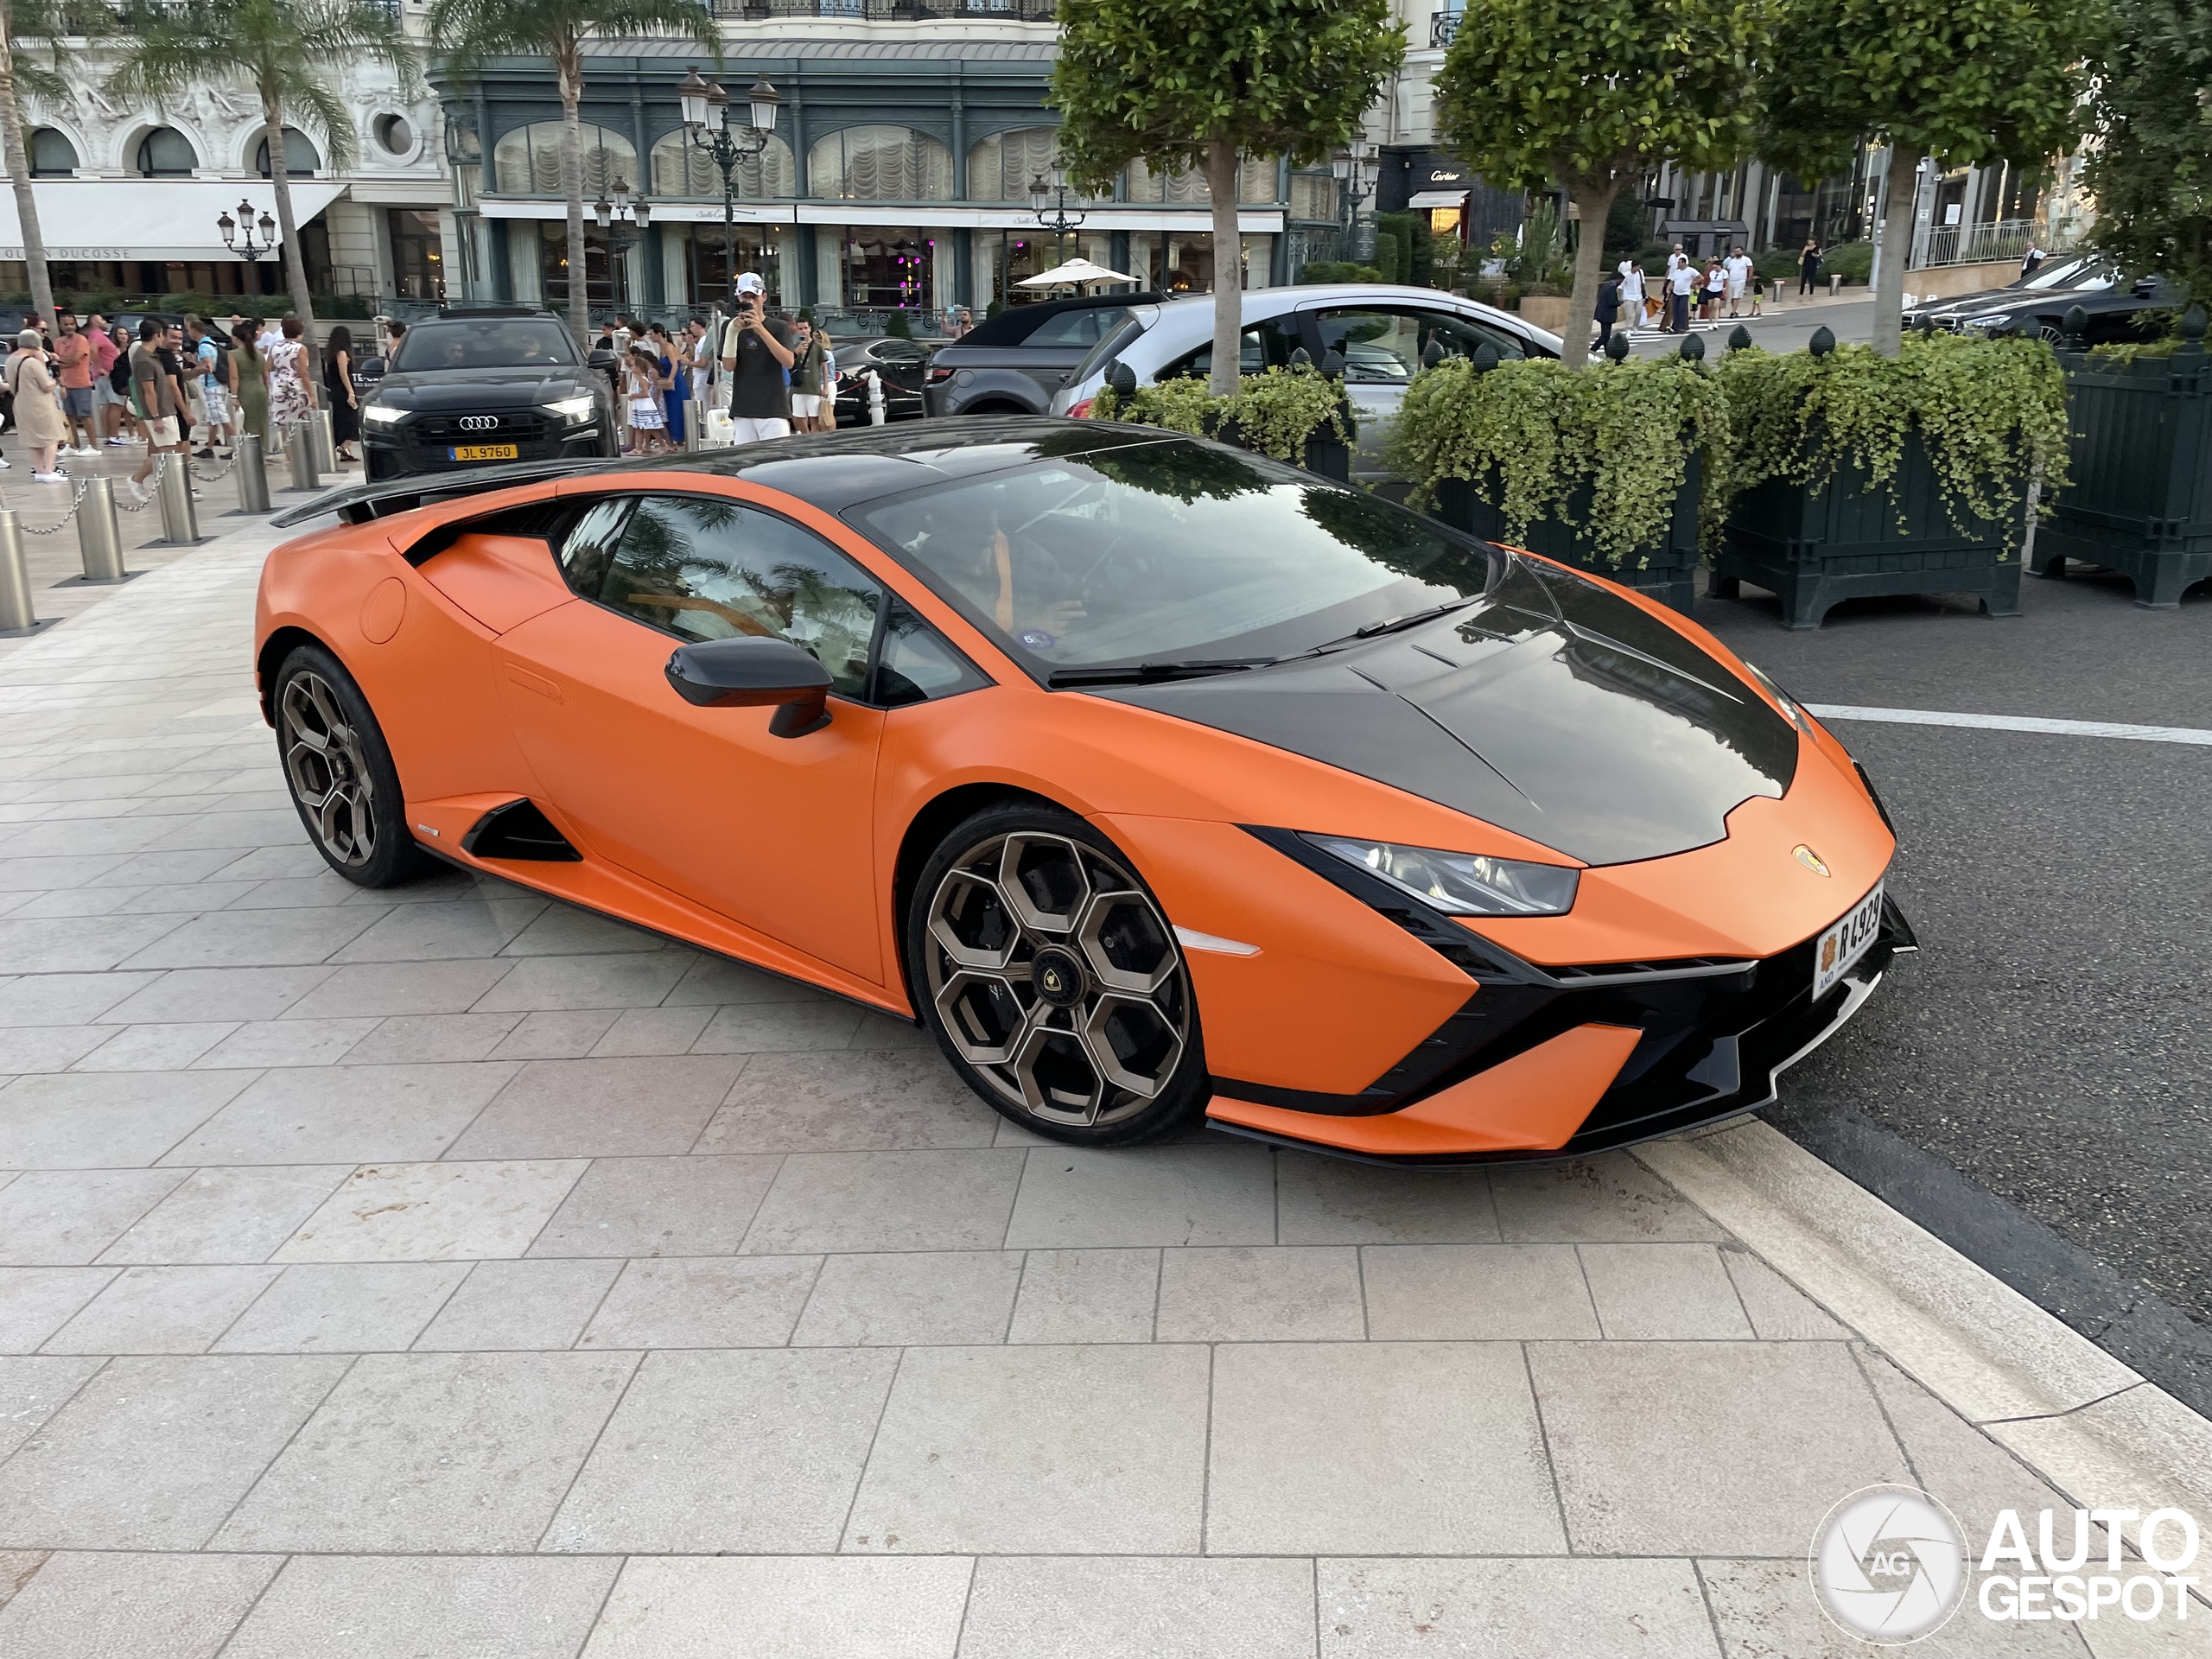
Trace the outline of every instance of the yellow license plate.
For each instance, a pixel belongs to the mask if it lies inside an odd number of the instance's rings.
[[[518,458],[518,445],[510,443],[459,446],[449,449],[449,458],[457,461],[512,460]]]

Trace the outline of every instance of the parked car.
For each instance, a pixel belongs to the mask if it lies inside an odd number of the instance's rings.
[[[2167,315],[2188,304],[2187,291],[2164,277],[2153,276],[2130,281],[2118,280],[2099,288],[2059,289],[1991,302],[1986,308],[1961,316],[1957,326],[1961,331],[1983,335],[2039,335],[2055,344],[2063,337],[2063,318],[2076,305],[2086,314],[2085,341],[2089,346],[2155,339],[2165,330]]]
[[[374,384],[359,405],[366,478],[374,480],[500,461],[613,456],[618,452],[609,352],[587,350],[559,315],[536,307],[452,308],[410,328],[391,359],[365,359],[358,384]]]
[[[836,369],[836,424],[842,428],[871,423],[866,374],[874,370],[882,386],[887,421],[920,419],[926,414],[923,395],[923,378],[937,341],[894,336],[832,338],[832,349]]]
[[[1098,342],[1118,327],[1135,307],[1156,307],[1164,296],[1149,292],[1017,304],[986,319],[963,337],[942,349],[931,362],[925,389],[931,413],[937,415],[1045,413],[1060,386]]]
[[[1905,327],[1916,328],[1925,318],[1939,327],[1955,331],[1961,319],[2004,302],[2015,302],[2052,290],[2099,290],[2111,287],[2118,275],[2099,255],[2082,255],[2047,263],[2032,276],[1998,288],[1958,296],[1938,296],[1905,310]]]
[[[1353,472],[1363,480],[1382,478],[1381,450],[1408,384],[1433,345],[1447,355],[1471,357],[1487,344],[1503,359],[1559,356],[1560,340],[1516,315],[1431,289],[1350,283],[1255,290],[1243,294],[1240,368],[1246,374],[1287,365],[1300,346],[1317,365],[1332,353],[1344,359],[1344,385],[1360,426]],[[1080,363],[1052,400],[1052,413],[1084,414],[1116,364],[1128,366],[1140,385],[1182,376],[1210,374],[1214,301],[1210,294],[1131,308],[1128,319]]]

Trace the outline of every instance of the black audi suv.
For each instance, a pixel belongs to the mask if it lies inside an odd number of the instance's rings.
[[[563,320],[543,309],[499,308],[449,309],[410,327],[391,359],[364,362],[360,426],[368,480],[505,461],[615,456],[619,450],[612,388],[613,353],[585,351]]]

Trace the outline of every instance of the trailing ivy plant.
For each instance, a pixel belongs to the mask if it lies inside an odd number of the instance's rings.
[[[1430,505],[1442,480],[1465,480],[1482,500],[1500,510],[1507,539],[1520,542],[1540,519],[1562,522],[1583,535],[1598,557],[1618,567],[1662,543],[1693,452],[1722,457],[1730,447],[1730,411],[1712,376],[1677,356],[1602,363],[1578,374],[1551,359],[1511,361],[1483,372],[1465,359],[1451,359],[1416,376],[1408,388],[1383,458],[1387,469],[1411,481],[1410,505]],[[1574,517],[1575,498],[1586,485],[1591,491],[1586,518]]]
[[[1301,365],[1242,377],[1237,392],[1224,397],[1210,395],[1205,380],[1181,377],[1138,389],[1124,399],[1107,386],[1092,400],[1089,417],[1154,425],[1200,436],[1224,435],[1230,427],[1241,446],[1284,461],[1301,460],[1306,444],[1325,429],[1338,442],[1351,442],[1354,423],[1340,383],[1325,378],[1312,366]]]
[[[1916,434],[1925,446],[1947,513],[1962,532],[1972,520],[2002,523],[2018,518],[2030,479],[2039,479],[2046,501],[2067,483],[2068,424],[2063,374],[2049,347],[2039,340],[1916,333],[1906,337],[1897,357],[1884,357],[1866,345],[1773,354],[1750,346],[1726,353],[1714,378],[1727,399],[1736,438],[1715,494],[1732,495],[1779,477],[1819,490],[1848,464],[1902,508],[1899,475],[1908,436]]]

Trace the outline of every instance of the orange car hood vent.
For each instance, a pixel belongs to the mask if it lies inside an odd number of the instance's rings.
[[[1598,866],[1662,857],[1725,839],[1728,813],[1753,796],[1783,797],[1795,776],[1799,739],[1784,719],[1712,656],[1640,607],[1569,573],[1514,557],[1488,595],[1432,623],[1270,668],[1165,685],[1103,688],[1094,693],[1234,733],[1401,789]]]

